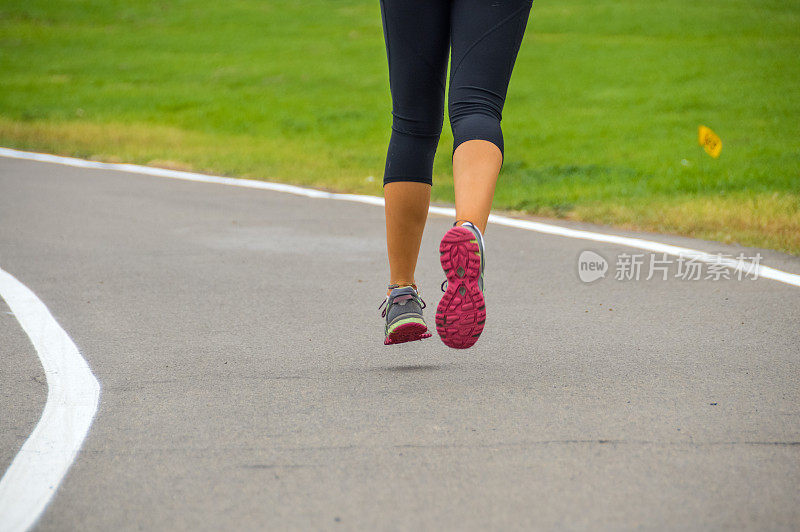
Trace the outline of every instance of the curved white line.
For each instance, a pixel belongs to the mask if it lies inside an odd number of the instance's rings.
[[[45,372],[48,388],[47,399],[41,418],[0,481],[0,531],[14,532],[27,530],[35,523],[56,491],[83,443],[99,404],[100,385],[71,339],[59,325],[41,300],[30,290],[10,274],[0,268],[0,295],[6,302],[33,344]]]
[[[659,253],[663,253],[693,259],[700,262],[720,264],[756,277],[761,277],[800,287],[800,275],[787,272],[747,261],[735,260],[696,250],[633,237],[626,237],[584,230],[579,230],[538,222],[517,219],[491,214],[489,220],[495,224],[559,236],[616,244]],[[385,201],[380,197],[355,194],[334,193],[279,183],[216,176],[128,164],[105,163],[74,158],[0,148],[0,156],[12,158],[60,164],[75,167],[122,171],[132,173],[185,180],[275,191],[315,198],[339,200],[383,206]],[[429,213],[454,217],[456,211],[452,208],[431,206]]]

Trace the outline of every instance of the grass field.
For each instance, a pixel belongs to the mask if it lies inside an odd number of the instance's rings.
[[[495,198],[495,208],[762,246],[800,254],[800,3],[796,0],[666,0],[662,3],[626,0],[537,0],[514,74],[504,116],[506,159]],[[379,194],[391,116],[378,0],[232,0],[228,2],[116,0],[4,0],[0,10],[0,145],[112,161],[123,161]],[[450,135],[446,125],[435,167],[434,199],[451,202]],[[697,127],[703,123],[718,132],[725,146],[719,159],[708,158],[697,143]]]

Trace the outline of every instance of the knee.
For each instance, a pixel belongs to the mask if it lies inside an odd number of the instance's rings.
[[[449,108],[449,115],[454,139],[453,152],[461,143],[471,140],[485,140],[493,143],[503,152],[504,148],[502,131],[501,126],[503,98],[488,91],[474,88],[452,93]]]
[[[432,175],[433,165],[436,149],[438,145],[439,135],[415,135],[393,130],[389,144],[384,175],[384,184],[397,181],[408,181],[432,184]]]
[[[392,132],[388,150],[384,175],[384,184],[397,181],[408,181],[432,184],[432,171],[435,154],[443,124],[443,103],[419,101],[400,103],[396,101],[393,110]]]
[[[403,135],[407,136],[423,138],[439,137],[443,126],[443,109],[439,109],[429,110],[416,108],[402,108],[393,110],[392,130]]]

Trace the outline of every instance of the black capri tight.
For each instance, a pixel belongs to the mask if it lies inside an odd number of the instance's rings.
[[[393,110],[393,123],[384,176],[384,184],[396,181],[411,181],[431,184],[433,161],[442,128],[448,53],[452,47],[448,109],[454,139],[453,152],[462,142],[478,139],[492,142],[503,152],[503,139],[500,123],[509,81],[531,9],[531,0],[381,0],[382,18],[387,51]]]

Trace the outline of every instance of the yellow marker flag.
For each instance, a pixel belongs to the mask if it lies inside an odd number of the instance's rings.
[[[699,143],[710,156],[714,158],[719,157],[722,147],[722,140],[709,128],[700,124],[699,129]]]

